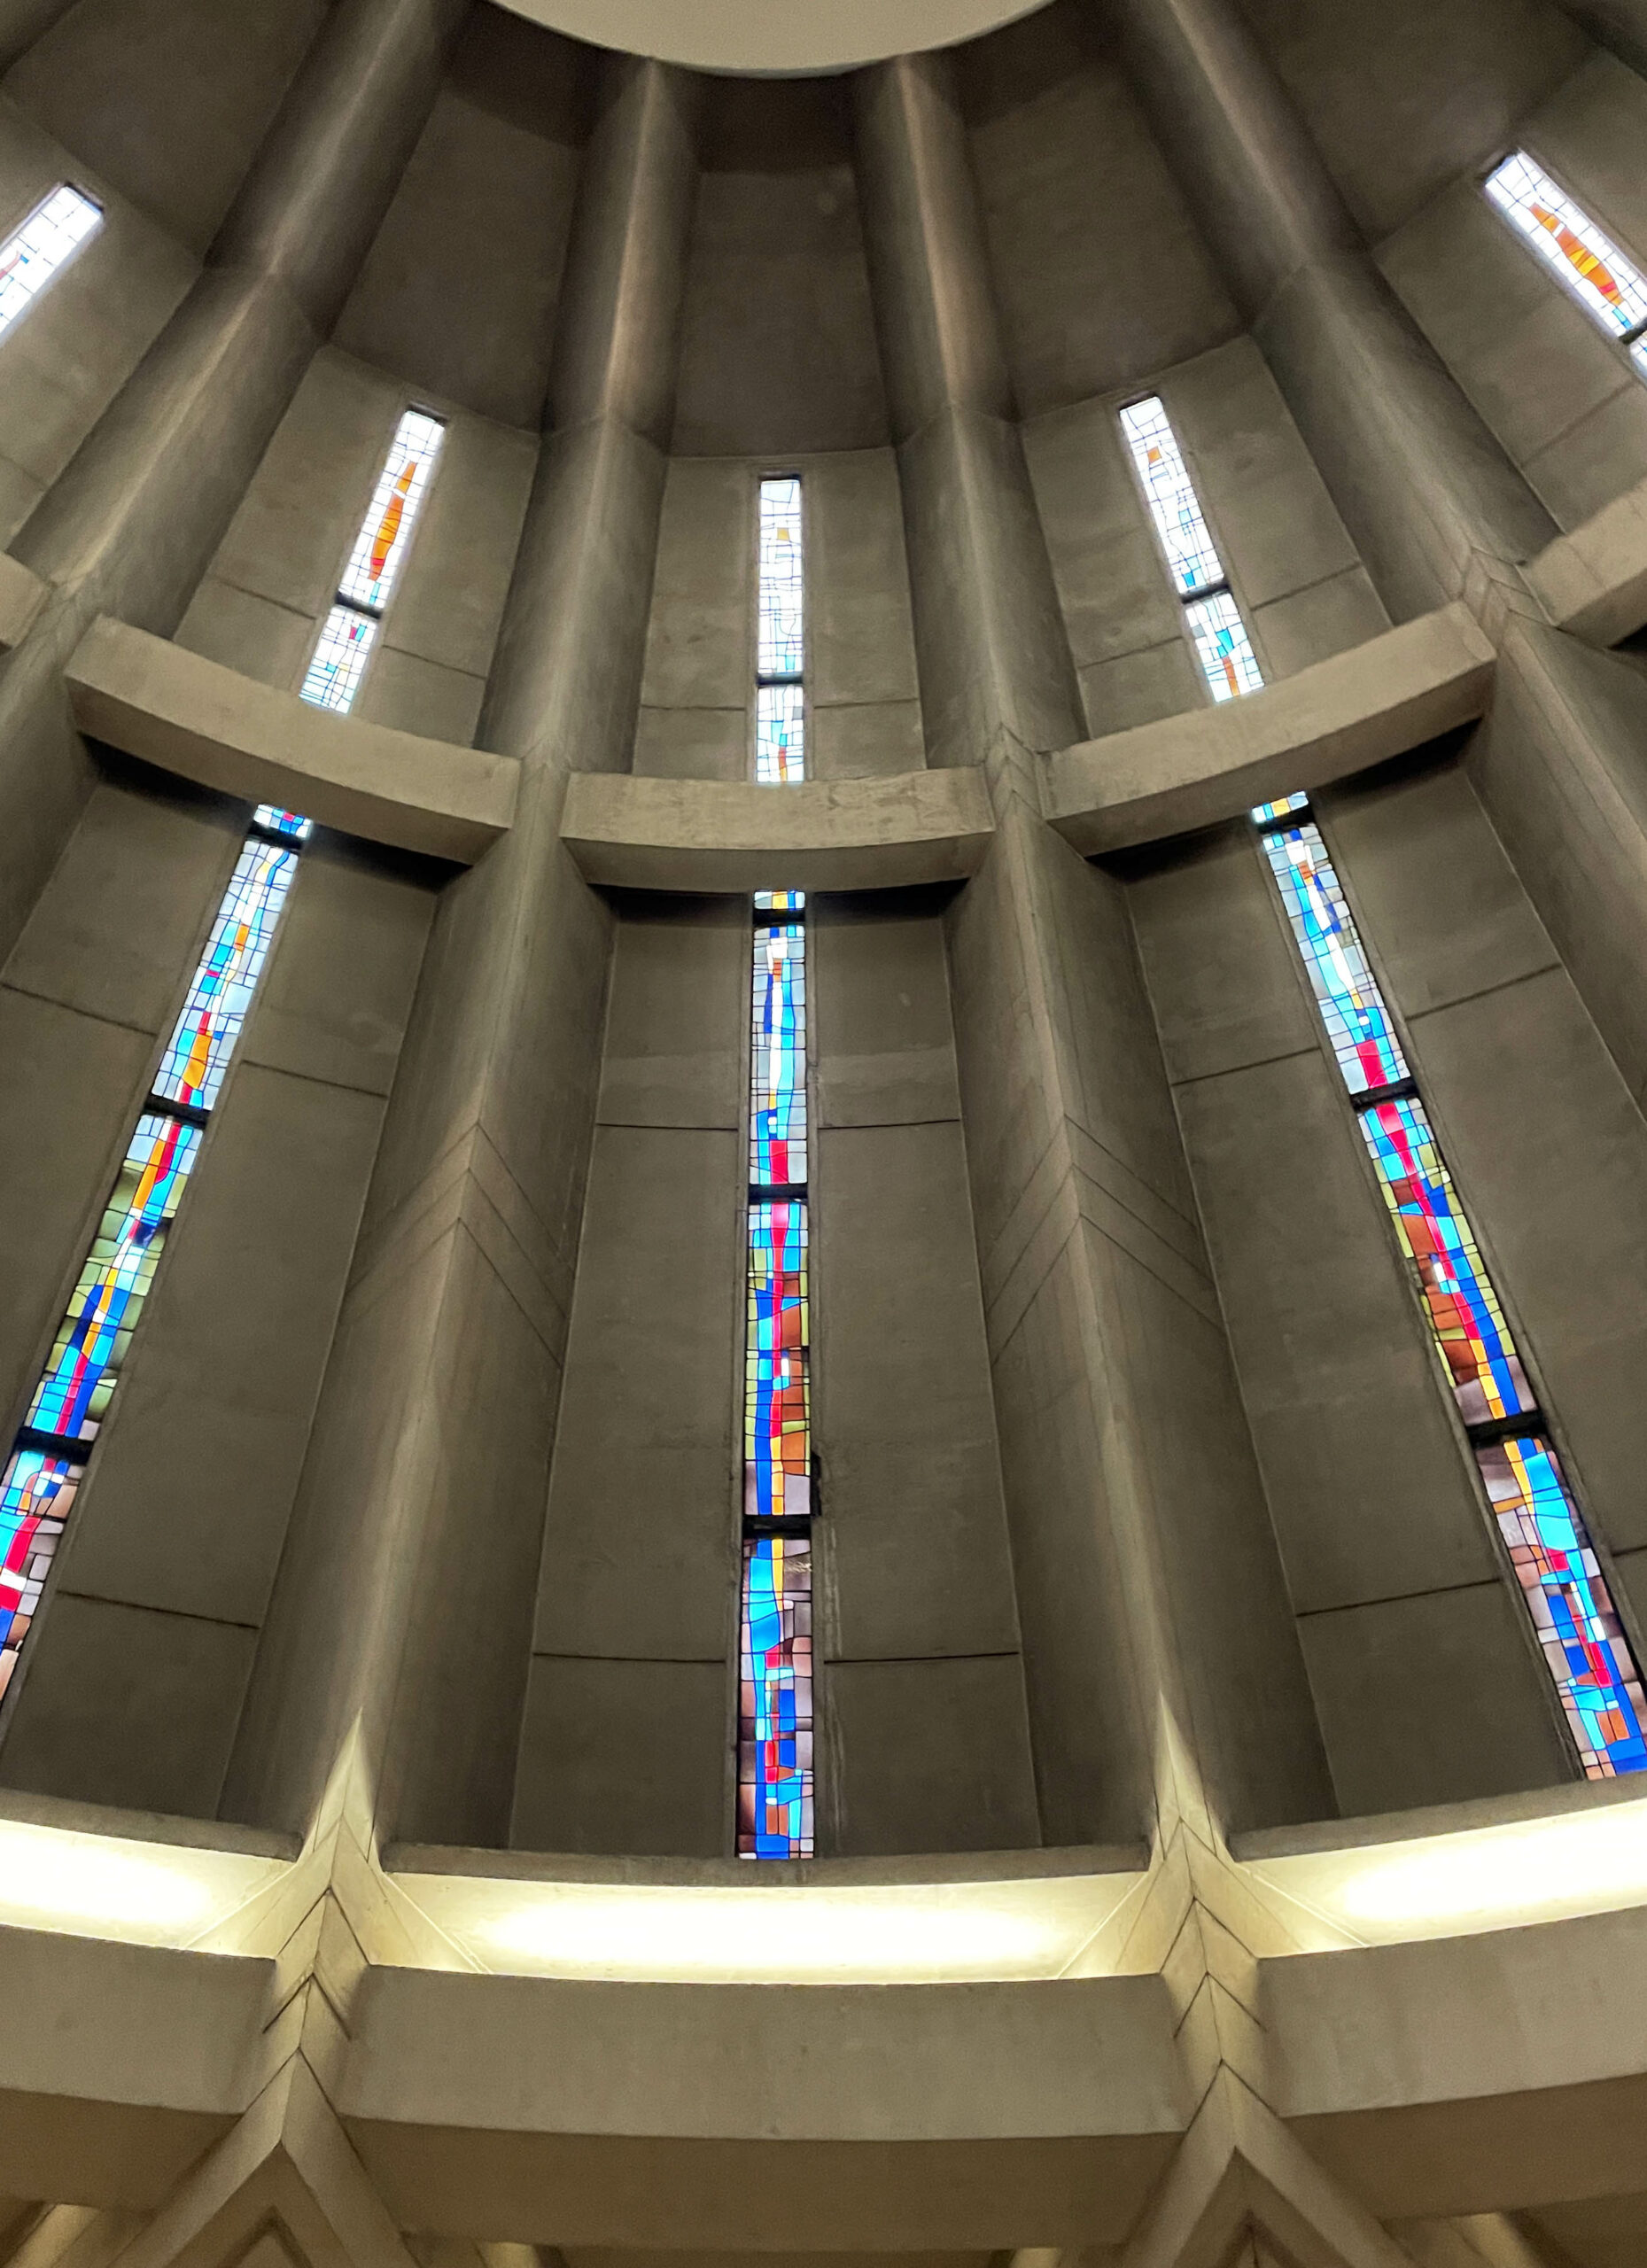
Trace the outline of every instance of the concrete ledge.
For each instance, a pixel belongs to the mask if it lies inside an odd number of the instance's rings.
[[[1494,649],[1466,606],[1457,602],[1243,698],[1079,744],[1050,758],[1045,781],[1047,818],[1087,857],[1169,836],[1239,815],[1256,804],[1319,786],[1410,749],[1484,712],[1496,665]]]
[[[347,833],[466,864],[478,858],[512,823],[518,779],[517,760],[332,714],[106,616],[96,621],[74,651],[66,672],[74,718],[81,730],[154,765],[230,794],[295,810]]]
[[[1120,2241],[1133,2225],[1186,2124],[1169,1998],[1159,1976],[1003,1985],[736,1987],[579,1983],[383,1968],[361,1982],[338,2110],[351,2140],[401,2226],[507,2229],[516,2241],[742,2250],[777,2249],[798,2228],[814,2250],[1006,2249],[1021,2234],[1049,2245]]]
[[[1592,515],[1577,528],[1554,540],[1523,570],[1527,583],[1543,606],[1552,625],[1594,644],[1608,647],[1647,625],[1647,481],[1642,482]]]
[[[741,894],[764,889],[867,889],[961,879],[976,870],[994,827],[987,790],[980,772],[955,769],[781,788],[711,781],[585,773],[573,778],[564,807],[561,834],[586,877],[595,883],[669,891]]]
[[[45,601],[48,586],[39,576],[9,554],[0,553],[0,650],[10,650],[20,643],[35,622]]]

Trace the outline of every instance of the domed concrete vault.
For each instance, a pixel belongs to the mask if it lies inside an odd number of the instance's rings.
[[[1647,2268],[1647,0],[906,0],[792,10],[751,0],[0,0],[0,2268],[492,2268],[847,2267]]]

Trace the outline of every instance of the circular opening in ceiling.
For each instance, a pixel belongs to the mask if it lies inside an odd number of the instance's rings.
[[[842,71],[900,53],[916,52],[963,42],[1039,9],[1047,0],[503,0],[514,12],[586,42],[713,72],[794,75]]]

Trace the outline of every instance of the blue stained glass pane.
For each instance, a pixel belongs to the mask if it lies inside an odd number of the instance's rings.
[[[765,1187],[797,1187],[807,1180],[805,931],[798,922],[757,929],[755,934],[750,1172],[752,1184]]]
[[[150,1288],[167,1231],[198,1152],[201,1131],[170,1117],[145,1115],[140,1121],[25,1422],[29,1428],[89,1441],[113,1391],[121,1361]]]
[[[753,902],[756,912],[787,913],[800,913],[805,910],[805,896],[803,891],[767,891],[755,893]]]
[[[745,1511],[753,1518],[811,1515],[811,1462],[806,1205],[798,1199],[755,1204],[750,1208],[749,1229],[749,1288],[746,1354]]]
[[[1185,617],[1210,690],[1218,703],[1263,689],[1263,681],[1245,622],[1232,596],[1226,592],[1193,602],[1185,609]]]
[[[1251,818],[1261,827],[1308,809],[1309,796],[1301,792],[1293,794],[1278,801],[1252,808]]]
[[[799,683],[760,687],[757,694],[756,777],[759,784],[790,784],[805,779],[804,696]]]
[[[804,1538],[778,1534],[748,1539],[744,1547],[739,1740],[738,1854],[765,1860],[809,1858],[813,1848],[811,1545]]]
[[[1549,1442],[1535,1433],[1477,1448],[1476,1455],[1487,1492],[1588,1778],[1607,1778],[1647,1768],[1647,1699],[1599,1562]]]
[[[1409,1074],[1392,1022],[1317,827],[1308,820],[1302,826],[1264,835],[1262,843],[1281,893],[1333,1051],[1350,1091],[1356,1094],[1394,1084]]]
[[[1531,1411],[1535,1406],[1520,1360],[1465,1215],[1420,1102],[1405,1098],[1381,1103],[1363,1113],[1359,1121],[1402,1247],[1415,1274],[1436,1345],[1449,1375],[1461,1415],[1469,1425]]]
[[[239,1037],[297,866],[297,853],[253,837],[245,843],[155,1083],[155,1092],[167,1100],[209,1109],[216,1100],[229,1061]]]
[[[298,842],[307,840],[312,830],[313,822],[302,815],[267,804],[258,806],[253,817],[257,825]]]
[[[5,1694],[84,1469],[84,1462],[24,1448],[14,1452],[0,1481],[0,1697]]]

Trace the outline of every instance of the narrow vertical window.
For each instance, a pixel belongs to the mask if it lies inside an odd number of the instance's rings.
[[[1488,198],[1548,263],[1604,330],[1627,346],[1639,375],[1647,376],[1647,280],[1589,216],[1525,151],[1507,157],[1483,184]]]
[[[302,699],[335,711],[346,713],[356,696],[385,610],[401,567],[443,439],[444,423],[423,411],[410,408],[403,414],[300,688]]]
[[[801,483],[796,478],[763,480],[759,496],[758,626],[756,742],[756,777],[763,784],[781,784],[804,779],[804,625]]]
[[[8,1686],[157,1270],[166,1238],[198,1159],[203,1135],[256,989],[310,823],[298,815],[265,806],[257,812],[91,1246],[0,1480],[0,1696]]]
[[[1647,1698],[1616,1607],[1578,1507],[1564,1477],[1514,1338],[1433,1130],[1306,796],[1294,795],[1253,813],[1324,1024],[1474,1457],[1497,1529],[1585,1775],[1603,1779],[1647,1767]]]
[[[41,291],[102,222],[102,207],[80,190],[66,183],[57,186],[0,247],[0,336],[26,312]]]
[[[1120,420],[1185,613],[1185,620],[1213,698],[1220,702],[1262,688],[1263,680],[1250,640],[1162,401],[1154,396],[1123,409]]]
[[[742,1560],[739,1667],[737,1850],[757,1860],[807,1858],[814,1849],[812,1596],[812,1461],[810,1376],[806,935],[803,894],[781,891],[756,895],[752,962]],[[804,778],[804,563],[799,479],[763,480],[759,495],[756,779],[768,785]]]

